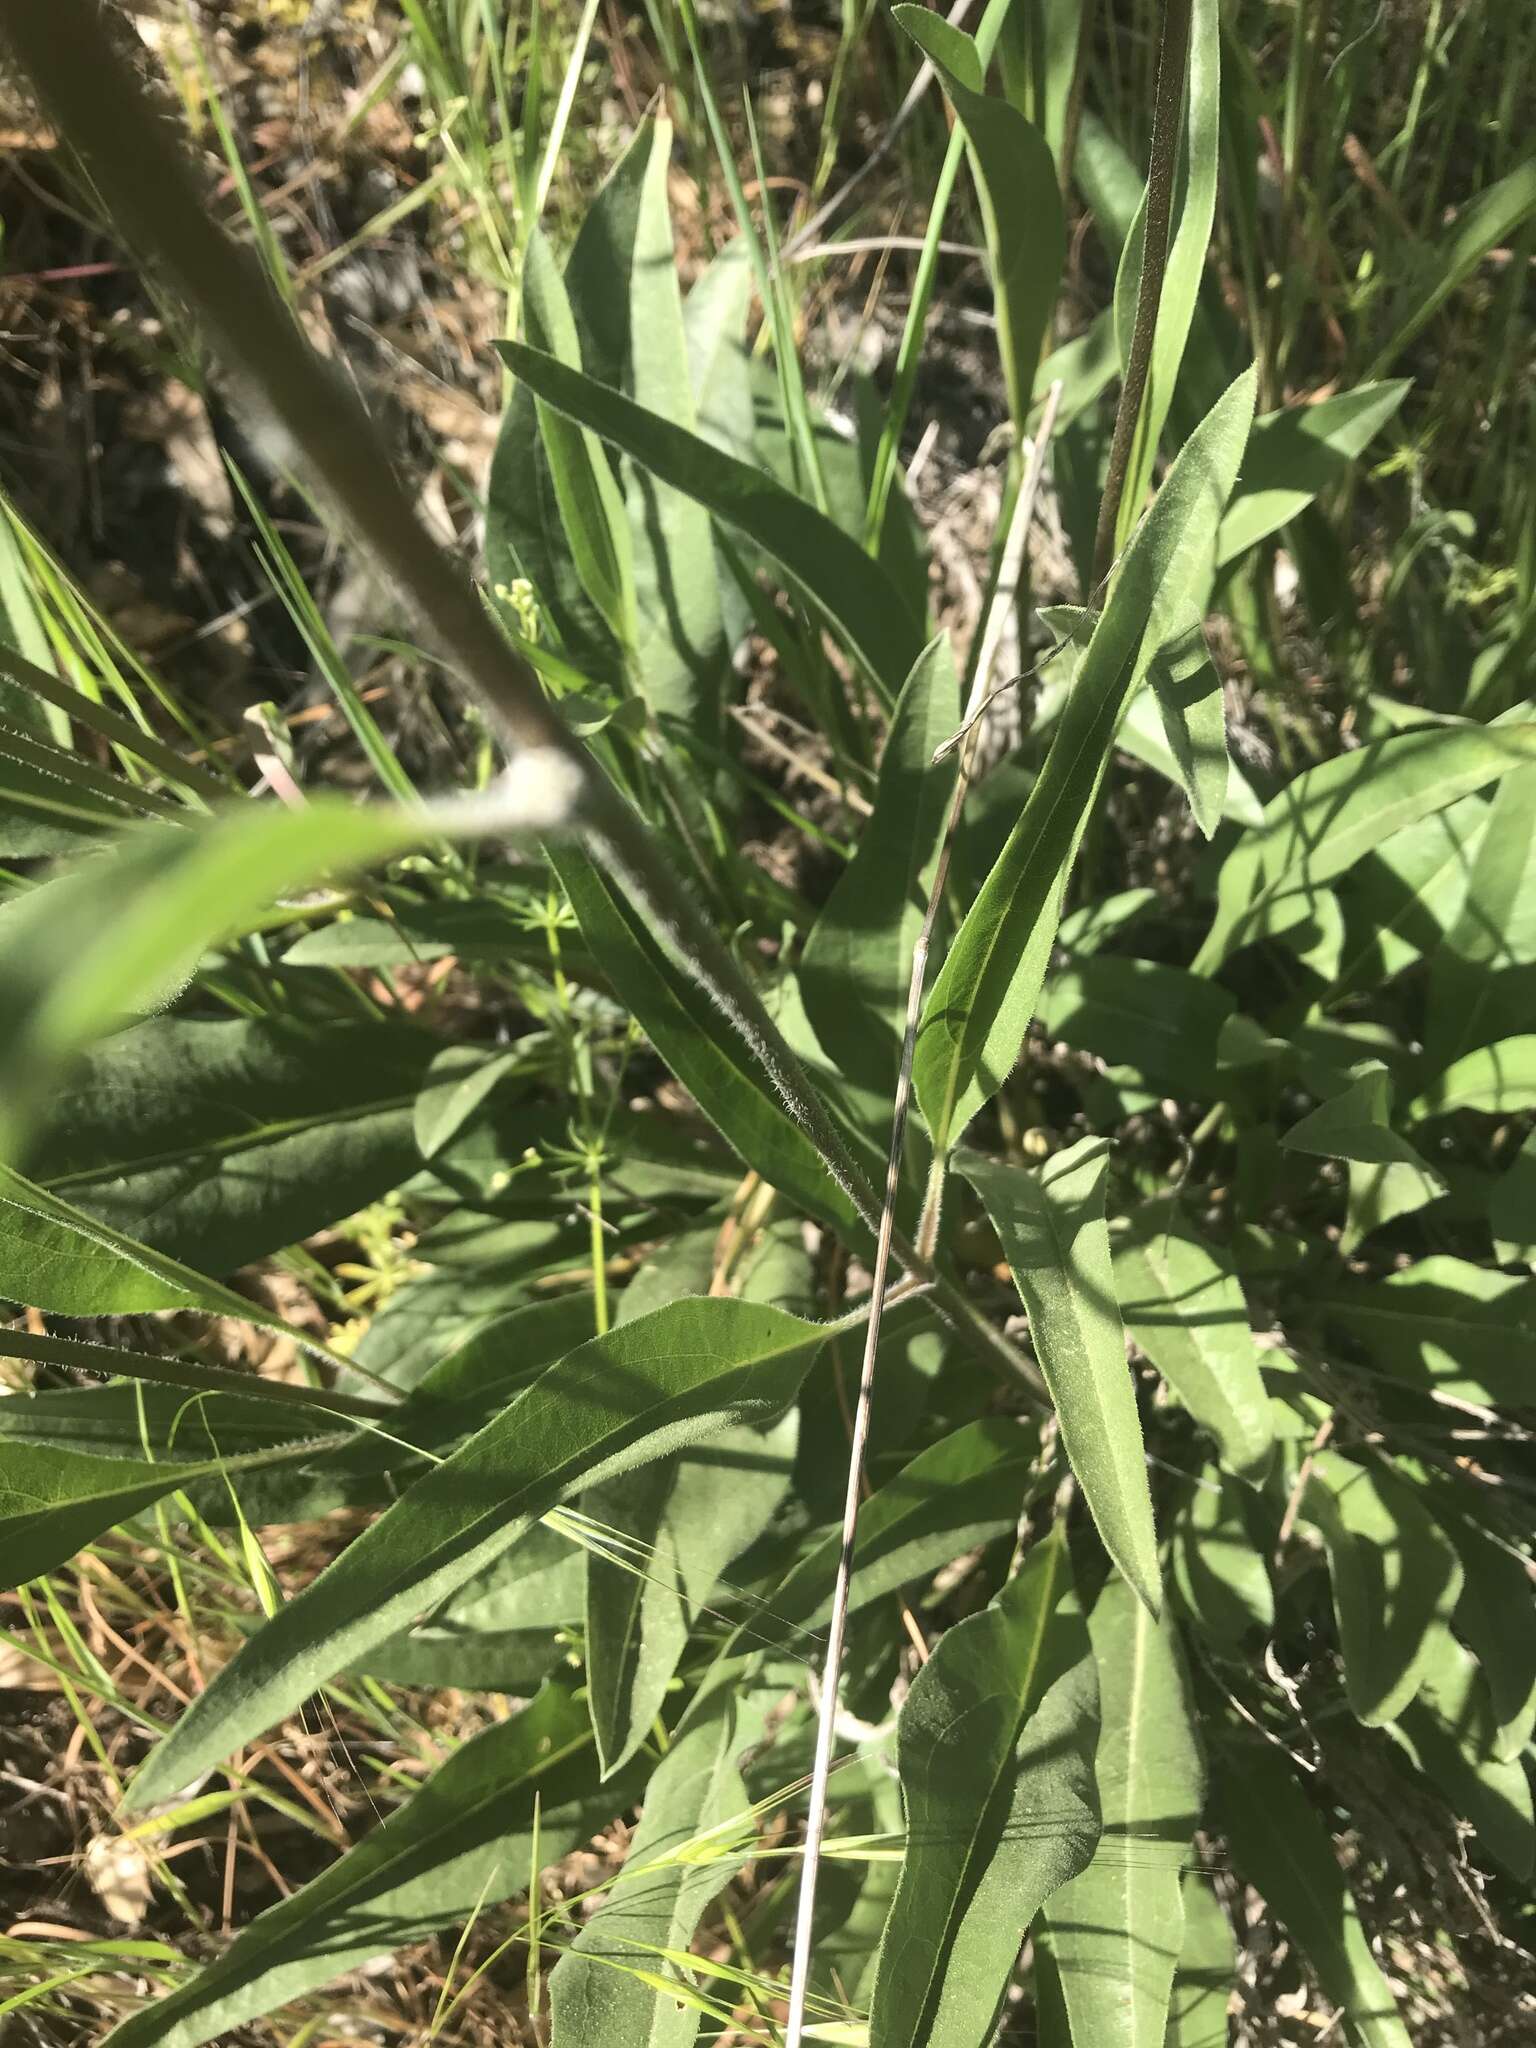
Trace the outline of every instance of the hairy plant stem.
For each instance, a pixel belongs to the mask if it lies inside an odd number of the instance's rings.
[[[911,1089],[912,1070],[930,946],[943,898],[958,821],[969,784],[979,726],[973,721],[964,743],[951,804],[911,964],[903,1044],[893,1106],[884,1200],[879,1222],[870,1306],[852,1427],[839,1558],[831,1608],[797,1904],[785,2048],[801,2048],[812,1955],[812,1933],[855,1548],[873,1400],[875,1365],[887,1291]],[[1027,536],[1062,387],[1059,382],[1051,388],[1025,477],[1016,499],[971,688],[971,711],[985,697],[1002,629],[1021,575]]]
[[[1163,0],[1140,275],[1131,343],[1115,419],[1111,448],[1096,530],[1092,581],[1097,586],[1106,581],[1115,560],[1119,518],[1151,361],[1167,257],[1190,29],[1191,0]]]
[[[408,605],[423,639],[443,652],[450,672],[488,714],[523,782],[572,792],[546,824],[571,826],[585,836],[612,881],[644,901],[670,958],[708,994],[813,1142],[867,1227],[878,1232],[881,1206],[838,1127],[749,982],[638,814],[546,699],[534,672],[498,629],[466,575],[426,532],[354,390],[315,352],[255,257],[222,232],[177,132],[174,109],[152,97],[128,54],[134,47],[125,21],[101,0],[7,0],[0,31],[126,239],[161,269],[197,317],[272,465],[303,474]],[[933,1282],[935,1306],[990,1365],[1032,1385],[1030,1366],[1000,1332],[985,1329],[958,1287],[932,1270],[896,1232],[894,1254],[913,1276]]]

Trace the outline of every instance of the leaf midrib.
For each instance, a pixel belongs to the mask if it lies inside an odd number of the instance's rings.
[[[1045,1640],[1060,1595],[1055,1590],[1064,1560],[1064,1550],[1058,1541],[1050,1552],[1050,1574],[1041,1592],[1038,1626],[1034,1629],[1021,1682],[1015,1687],[1016,1709],[1013,1736],[1003,1750],[984,1799],[980,1802],[963,1854],[956,1894],[969,1876],[976,1856],[976,1845],[982,1823],[991,1810],[1010,1764],[1016,1762],[1016,1751],[1031,1700]],[[962,1915],[955,1897],[947,1909],[942,1941],[936,1945],[920,2006],[920,2019],[931,2017],[936,1986],[940,1984]]]
[[[355,1123],[373,1117],[398,1113],[414,1107],[415,1092],[375,1099],[337,1111],[321,1110],[307,1116],[263,1123],[251,1131],[238,1132],[158,1153],[148,1153],[91,1168],[79,1168],[49,1177],[40,1184],[57,1193],[76,1188],[96,1186],[117,1179],[136,1177],[204,1159],[227,1159],[318,1130]]]

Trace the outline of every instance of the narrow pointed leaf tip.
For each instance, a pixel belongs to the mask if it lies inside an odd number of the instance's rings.
[[[947,1153],[1013,1069],[1038,1006],[1066,886],[1126,708],[1158,650],[1167,644],[1210,568],[1216,527],[1232,489],[1252,419],[1256,375],[1249,369],[1229,387],[1180,452],[1121,562],[1061,715],[1046,761],[1013,830],[961,924],[925,1005],[914,1059],[913,1089],[937,1151]]]
[[[1153,1616],[1160,1610],[1161,1592],[1156,1540],[1140,1420],[1114,1285],[1105,1209],[1108,1142],[1091,1137],[1066,1150],[1037,1172],[999,1164],[967,1151],[956,1156],[957,1170],[976,1188],[1000,1238],[1029,1318],[1031,1341],[1056,1408],[1067,1455],[1107,1550]]]

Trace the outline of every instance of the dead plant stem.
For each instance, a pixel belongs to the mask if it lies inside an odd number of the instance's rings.
[[[839,1561],[832,1602],[797,1906],[785,2048],[801,2048],[812,1955],[812,1934],[858,1519],[871,1417],[875,1364],[888,1282],[916,1041],[930,947],[943,897],[957,824],[969,782],[977,731],[973,726],[962,750],[953,796],[922,923],[913,951],[901,1058],[893,1105],[890,1146],[859,1383],[853,1419]],[[972,685],[972,702],[985,696],[1004,624],[1018,585],[1028,532],[1062,386],[1052,385],[1005,541],[1003,560]]]

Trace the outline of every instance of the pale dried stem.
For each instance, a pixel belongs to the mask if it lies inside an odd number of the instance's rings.
[[[885,1190],[878,1232],[870,1308],[853,1419],[839,1561],[832,1602],[798,1896],[785,2048],[801,2048],[812,1951],[812,1935],[857,1529],[872,1408],[875,1363],[886,1297],[915,1049],[929,949],[943,897],[956,829],[969,782],[975,743],[974,729],[963,749],[951,805],[920,932],[914,946],[901,1059],[894,1098]],[[1017,592],[1026,542],[1062,386],[1053,384],[1017,498],[972,687],[972,705],[985,696],[1009,609]]]
[[[925,57],[895,114],[886,125],[878,142],[848,179],[786,242],[781,252],[781,261],[802,260],[806,247],[889,153],[899,133],[916,109],[937,74],[933,62]],[[950,26],[959,27],[971,10],[975,0],[956,0],[946,17]]]

